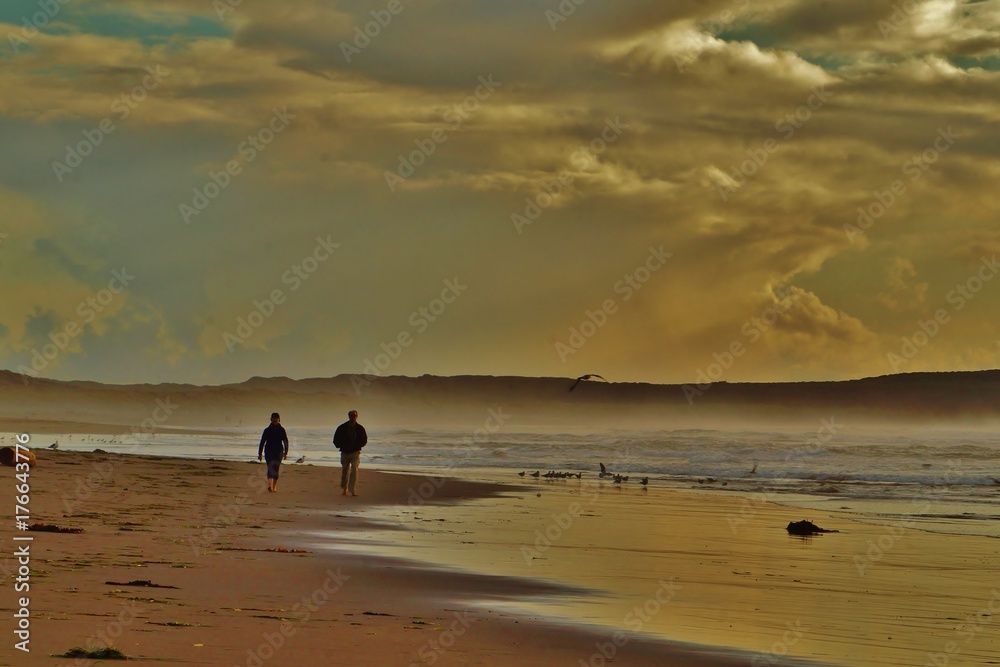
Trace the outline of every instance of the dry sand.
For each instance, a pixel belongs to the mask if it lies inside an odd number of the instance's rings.
[[[18,531],[17,536],[31,536],[30,655],[14,649],[12,617],[18,606],[13,588],[17,563],[6,557],[2,611],[5,627],[0,659],[5,664],[86,665],[115,663],[51,657],[78,646],[92,648],[113,644],[138,665],[511,665],[588,664],[598,644],[612,640],[610,634],[547,624],[473,606],[473,601],[562,593],[558,587],[515,578],[482,576],[413,567],[396,560],[325,551],[302,553],[267,550],[296,549],[310,530],[343,531],[360,528],[364,520],[339,515],[344,509],[406,502],[413,478],[365,471],[358,498],[340,496],[330,468],[286,465],[276,495],[265,492],[262,466],[246,463],[42,450],[36,450],[40,463],[31,473],[30,521],[84,529],[79,535]],[[616,651],[619,665],[734,665],[748,662],[720,652],[694,653],[681,645],[635,638]],[[439,489],[434,502],[487,497],[502,487],[453,481]],[[138,579],[174,589],[121,585]],[[4,484],[13,498],[13,469],[6,468]],[[4,552],[16,544],[5,529]]]

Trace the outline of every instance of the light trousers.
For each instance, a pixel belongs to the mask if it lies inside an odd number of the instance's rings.
[[[352,493],[355,493],[361,451],[350,453],[341,453],[342,470],[340,487]]]

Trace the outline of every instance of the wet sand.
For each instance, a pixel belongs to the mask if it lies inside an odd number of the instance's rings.
[[[17,562],[5,556],[2,616],[8,619],[0,655],[7,664],[92,665],[97,661],[54,657],[76,647],[97,648],[113,644],[138,665],[188,664],[195,665],[511,665],[602,664],[601,651],[613,653],[620,665],[747,665],[747,656],[636,636],[553,623],[499,609],[504,601],[581,596],[583,591],[550,581],[420,567],[401,560],[327,549],[339,537],[346,545],[359,528],[375,529],[357,510],[405,506],[415,483],[412,477],[364,471],[359,498],[340,496],[332,468],[284,465],[278,493],[267,494],[260,464],[44,450],[30,476],[30,521],[82,529],[82,533],[17,532],[32,537],[29,593],[31,617],[29,655],[14,649],[13,616],[18,606],[13,588]],[[450,480],[436,491],[433,502],[445,508],[460,500],[508,502],[495,495],[510,488]],[[319,549],[311,545],[317,533],[332,534]],[[13,469],[6,468],[10,491],[13,498]],[[145,580],[158,587],[127,585]],[[482,526],[483,539],[494,531]]]
[[[540,616],[558,614],[585,623],[626,627],[642,626],[642,631],[689,642],[728,646],[752,652],[748,664],[778,664],[782,655],[841,665],[980,665],[1000,662],[1000,584],[994,576],[1000,564],[1000,540],[991,537],[929,533],[904,520],[877,526],[867,516],[804,510],[776,503],[779,495],[743,497],[725,493],[622,487],[594,480],[530,482],[525,490],[507,495],[502,503],[477,499],[458,511],[429,504],[413,508],[378,507],[368,515],[418,527],[409,533],[387,540],[388,533],[364,533],[381,554],[400,555],[409,550],[450,566],[606,591],[606,596],[530,602],[503,608]],[[785,529],[787,522],[806,518],[834,532],[810,537],[790,536]],[[663,606],[650,602],[663,581],[673,581],[676,594]],[[637,620],[636,607],[655,612]],[[400,550],[403,537],[413,545]]]

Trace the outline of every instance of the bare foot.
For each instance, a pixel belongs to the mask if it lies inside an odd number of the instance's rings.
[[[351,496],[357,497],[359,494],[355,492],[352,492]]]
[[[342,493],[343,496],[347,496],[348,494],[347,490],[345,488]]]

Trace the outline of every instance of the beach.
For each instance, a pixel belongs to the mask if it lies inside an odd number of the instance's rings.
[[[815,511],[807,517],[833,533],[803,539],[785,534],[785,522],[805,518],[801,510],[750,496],[614,485],[597,479],[521,481],[505,484],[363,470],[358,497],[340,497],[336,467],[283,465],[278,494],[267,494],[262,465],[252,462],[36,449],[39,463],[30,473],[30,521],[83,530],[79,533],[17,532],[30,537],[30,654],[17,650],[12,632],[0,653],[5,664],[90,665],[96,660],[51,657],[79,646],[90,649],[112,644],[137,664],[272,665],[549,665],[663,665],[979,665],[998,658],[998,630],[991,615],[1000,603],[992,578],[1000,562],[997,539],[972,535],[946,536],[903,525],[896,527]],[[20,605],[14,593],[16,561],[7,557],[3,614],[10,620]],[[126,584],[145,581],[165,588]]]
[[[589,660],[595,644],[614,640],[593,632],[540,623],[508,613],[485,611],[473,602],[563,593],[562,587],[507,578],[420,568],[391,559],[306,549],[302,536],[312,529],[336,532],[364,529],[364,521],[341,515],[342,511],[405,502],[413,478],[365,471],[359,498],[340,496],[331,468],[285,466],[278,493],[266,494],[262,466],[218,461],[41,450],[31,476],[31,521],[84,530],[80,533],[18,532],[30,536],[30,654],[15,649],[11,633],[0,654],[6,664],[91,665],[96,660],[55,658],[76,646],[92,649],[112,644],[137,664],[272,665],[327,664],[350,665],[421,664],[458,665],[524,665]],[[689,654],[685,649],[636,639],[618,653],[632,664],[661,664],[664,655],[677,665],[737,665],[721,656]],[[496,494],[501,488],[450,481],[441,487],[437,500],[444,503]],[[15,562],[8,557],[3,616],[12,619]],[[144,581],[169,588],[124,585]]]

